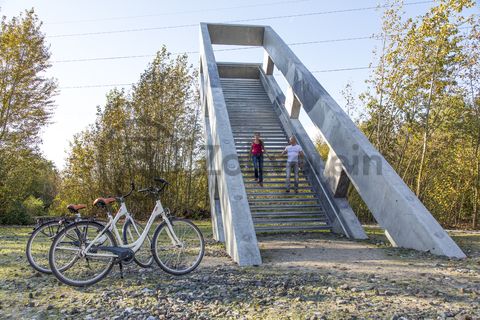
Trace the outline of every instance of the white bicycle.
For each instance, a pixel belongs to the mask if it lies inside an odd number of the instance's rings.
[[[49,262],[52,272],[61,282],[73,286],[82,287],[91,285],[101,280],[109,274],[114,264],[118,262],[122,269],[122,262],[131,262],[146,240],[156,218],[161,216],[163,220],[156,228],[152,237],[150,249],[154,259],[163,271],[175,275],[184,275],[196,269],[203,258],[205,249],[203,236],[198,227],[188,220],[171,217],[168,210],[164,210],[159,197],[168,184],[164,179],[154,179],[162,185],[158,187],[150,187],[138,191],[147,192],[156,197],[156,204],[146,225],[138,238],[130,243],[124,243],[115,225],[123,216],[130,217],[125,205],[125,196],[110,198],[98,198],[93,204],[100,206],[105,206],[116,201],[120,204],[120,209],[114,218],[108,210],[108,223],[104,226],[85,221],[79,221],[71,224],[57,234],[52,243],[49,254]],[[135,223],[133,223],[134,229],[138,231]]]

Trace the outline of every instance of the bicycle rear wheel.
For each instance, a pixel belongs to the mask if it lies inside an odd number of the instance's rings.
[[[27,241],[26,252],[27,259],[30,265],[36,270],[42,273],[51,274],[52,272],[49,266],[48,258],[51,245],[54,238],[57,234],[64,226],[58,221],[49,221],[42,224],[34,230]]]
[[[151,267],[154,261],[151,250],[151,241],[152,237],[148,234],[139,250],[135,252],[134,262],[141,267],[146,268]],[[140,224],[134,221],[135,227],[131,220],[127,220],[124,225],[123,230],[123,238],[124,244],[132,243],[139,239],[145,228]]]
[[[50,267],[54,275],[62,282],[68,285],[82,287],[91,285],[103,279],[111,270],[115,261],[115,255],[104,249],[107,247],[116,247],[116,242],[112,234],[109,230],[104,230],[105,226],[101,224],[91,221],[79,221],[71,224],[58,233],[52,243],[49,254],[49,261]],[[83,251],[94,241],[97,236],[101,236],[93,244],[88,252]]]
[[[192,271],[197,268],[203,258],[205,249],[203,236],[201,232],[193,223],[188,220],[182,219],[171,219],[172,229],[171,231],[166,222],[162,222],[156,229],[152,241],[152,252],[156,262],[165,272],[175,275],[183,275]]]

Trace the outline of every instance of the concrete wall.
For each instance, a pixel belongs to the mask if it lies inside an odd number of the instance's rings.
[[[218,190],[218,200],[220,210],[215,206],[214,230],[222,228],[227,252],[239,265],[261,265],[261,258],[241,172],[222,88],[207,24],[200,24],[200,62],[201,66],[200,73],[202,88],[202,102],[205,113],[205,124],[210,130],[205,133],[210,140],[211,145],[207,161],[211,163],[209,175],[216,174],[216,181],[209,179],[209,191],[213,192],[212,184],[216,183],[215,190]],[[221,218],[222,224],[218,223],[218,212],[221,211]],[[219,229],[216,236],[220,239],[221,232]]]

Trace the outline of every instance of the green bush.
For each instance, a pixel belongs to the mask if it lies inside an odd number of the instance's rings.
[[[42,200],[31,195],[28,198],[23,201],[23,207],[27,215],[31,217],[40,216],[45,214],[44,209],[44,204]]]
[[[16,202],[1,215],[0,216],[0,224],[11,225],[21,225],[30,224],[34,223],[34,217],[44,215],[45,213],[43,200],[30,196],[22,202]]]

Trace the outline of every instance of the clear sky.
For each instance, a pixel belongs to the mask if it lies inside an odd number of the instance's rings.
[[[180,1],[138,0],[134,1],[102,0],[65,1],[61,0],[38,0],[6,1],[0,0],[1,15],[11,17],[26,9],[33,8],[44,23],[43,30],[51,47],[53,65],[48,74],[58,80],[60,89],[52,122],[43,132],[43,154],[61,169],[64,165],[69,143],[75,133],[79,132],[95,120],[96,106],[105,104],[105,93],[113,87],[109,86],[93,87],[88,86],[135,83],[158,48],[165,44],[170,52],[197,52],[199,45],[198,22],[230,22],[271,25],[287,43],[366,37],[379,32],[381,25],[381,11],[372,9],[346,11],[350,9],[374,7],[384,1],[376,0],[280,0]],[[371,38],[354,40],[295,45],[291,47],[310,71],[366,67],[373,61],[372,51],[379,43]],[[363,91],[371,69],[321,72],[313,74],[341,106],[344,102],[340,92],[348,82],[352,83],[355,93]],[[216,52],[217,61],[234,61],[261,62],[263,57],[261,49]],[[422,15],[433,3],[417,3],[405,7],[408,15]],[[65,61],[92,58],[116,57],[143,56],[126,58],[86,61]],[[188,55],[193,66],[198,66],[198,54],[192,53]],[[309,131],[313,133],[313,128],[306,124]],[[418,2],[421,0],[407,0],[406,2]]]

